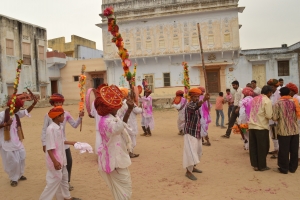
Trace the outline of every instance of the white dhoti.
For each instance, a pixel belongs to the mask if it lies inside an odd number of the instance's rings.
[[[271,128],[270,127],[269,134],[272,140],[274,147],[274,151],[278,151],[279,149],[279,144],[277,139],[272,139],[273,137],[273,132]]]
[[[197,165],[200,161],[202,154],[202,142],[201,138],[199,139],[196,138],[188,134],[185,134],[184,137],[184,142],[183,161],[183,168],[188,169],[188,171],[192,172],[195,165]]]
[[[101,143],[101,139],[102,141],[99,130],[96,130],[96,136],[95,147],[95,151],[94,149],[95,154],[99,155],[98,154],[98,150]]]
[[[150,130],[152,130],[154,129],[154,121],[153,116],[149,117],[145,117],[142,115],[141,125],[145,127],[146,128],[148,128],[149,126]]]
[[[49,170],[47,171],[46,180],[47,184],[44,190],[39,199],[42,200],[52,200],[55,195],[56,199],[57,200],[72,199],[69,191],[68,176],[68,172],[66,166],[63,166],[61,170]]]
[[[133,150],[136,145],[136,135],[133,134],[129,134],[130,137],[132,142],[132,148]]]
[[[9,179],[12,181],[14,181],[18,182],[18,181],[22,175],[23,177],[25,166],[25,160],[26,154],[25,149],[22,149],[14,151],[6,151],[2,149],[1,152],[2,157],[3,161],[3,164],[5,172],[9,175]]]
[[[118,168],[116,169],[110,173],[106,173],[100,169],[99,168],[99,172],[102,177],[105,181],[112,192],[113,195],[115,200],[128,200],[131,198],[132,194],[132,185],[130,173],[128,169],[129,168]]]

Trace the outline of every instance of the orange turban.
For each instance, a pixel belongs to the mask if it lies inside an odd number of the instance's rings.
[[[267,83],[267,85],[272,86],[278,87],[279,85],[279,81],[276,79],[270,79]]]
[[[298,88],[295,84],[291,83],[289,83],[284,87],[287,87],[288,88],[296,94],[298,94]]]
[[[199,88],[193,88],[189,90],[189,95],[192,96],[199,96],[203,93],[202,92]]]
[[[98,87],[99,91],[99,96],[95,99],[94,103],[95,109],[96,107],[97,113],[101,116],[105,116],[115,109],[118,109],[122,107],[122,101],[124,97],[121,90],[116,86],[114,85],[108,86],[107,84],[103,84]]]
[[[121,91],[124,97],[127,97],[129,92],[127,88],[121,87],[118,88],[121,90]]]
[[[24,103],[22,100],[17,97],[16,96],[15,108],[19,108],[23,107]],[[7,105],[9,108],[12,103],[12,99],[10,99],[7,103]]]
[[[206,91],[205,87],[200,86],[200,87],[197,88],[200,89],[202,92],[203,93],[207,92]]]
[[[248,87],[245,87],[242,91],[242,93],[246,96],[252,96],[252,98],[255,94],[252,88]]]
[[[52,119],[54,119],[64,113],[64,109],[60,106],[58,106],[53,108],[49,111],[48,116]]]
[[[55,102],[62,102],[63,104],[64,100],[64,96],[60,94],[56,93],[52,94],[50,98],[49,102],[52,106]]]

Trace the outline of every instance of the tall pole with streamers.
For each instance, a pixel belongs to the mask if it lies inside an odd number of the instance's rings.
[[[84,65],[82,65],[81,74],[79,79],[79,83],[78,86],[80,89],[80,98],[79,107],[79,111],[82,112],[84,111],[84,107],[85,93],[86,76],[84,75],[86,68],[86,66]],[[82,121],[81,119],[80,130],[81,131],[82,129]]]
[[[184,69],[184,73],[182,74],[184,74],[183,81],[185,96],[185,97],[188,101],[190,98],[189,93],[190,85],[189,70],[188,68],[190,67],[188,66],[187,62],[183,62],[182,65]]]
[[[12,100],[12,104],[10,106],[10,116],[13,116],[14,114],[15,106],[17,95],[16,95],[18,91],[18,87],[19,83],[21,70],[23,62],[22,58],[17,61],[18,65],[18,66],[16,70],[16,77],[14,83],[14,91],[11,98]]]

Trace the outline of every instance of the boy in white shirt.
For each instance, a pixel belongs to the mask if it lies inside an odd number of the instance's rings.
[[[48,169],[46,177],[47,184],[43,192],[40,197],[40,200],[52,200],[55,195],[57,200],[80,200],[79,198],[75,198],[70,196],[68,180],[68,172],[66,167],[67,163],[65,149],[65,144],[69,145],[73,145],[77,142],[65,141],[63,133],[63,128],[60,124],[64,122],[64,110],[60,105],[51,109],[48,115],[53,121],[47,128],[46,135],[46,164]]]

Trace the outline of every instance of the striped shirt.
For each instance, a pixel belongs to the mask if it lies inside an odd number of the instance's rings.
[[[185,109],[185,123],[184,132],[185,134],[189,134],[194,137],[199,138],[201,138],[200,131],[201,133],[201,117],[199,107],[196,102],[191,102],[189,103],[188,103]]]

